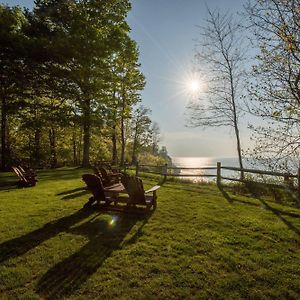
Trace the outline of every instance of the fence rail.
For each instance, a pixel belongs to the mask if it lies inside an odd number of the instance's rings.
[[[295,175],[288,173],[276,172],[260,170],[250,169],[242,169],[235,167],[229,167],[227,166],[223,167],[224,166],[220,167],[223,169],[235,171],[242,171],[242,170],[247,173],[259,174],[264,175],[279,176],[277,177],[283,176],[281,177],[297,178],[297,175]]]
[[[272,176],[284,178],[284,188],[289,184],[291,179],[297,179],[298,183],[297,188],[297,203],[300,207],[300,167],[298,170],[297,174],[293,174],[285,172],[276,172],[264,170],[248,169],[243,169],[236,167],[226,166],[222,166],[220,161],[218,162],[216,167],[176,167],[168,166],[167,164],[159,166],[149,165],[136,163],[135,166],[125,166],[125,170],[128,169],[135,170],[136,175],[138,176],[140,171],[148,173],[155,174],[163,176],[163,180],[166,181],[168,177],[211,177],[209,178],[215,177],[218,186],[221,186],[223,180],[242,182],[245,183],[250,181],[243,178],[223,177],[222,174],[222,170],[226,170],[240,172],[255,174]],[[183,174],[171,172],[172,171],[177,171],[180,170],[216,170],[216,174]],[[146,170],[143,168],[149,168],[153,170]],[[265,184],[260,182],[256,182],[260,184]],[[271,185],[269,184],[265,183],[267,185]],[[158,171],[154,171],[154,169]]]

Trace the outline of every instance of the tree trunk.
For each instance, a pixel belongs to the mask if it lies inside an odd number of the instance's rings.
[[[89,167],[90,165],[89,157],[90,153],[90,120],[90,100],[85,100],[83,110],[83,153],[82,166],[85,167]]]
[[[57,167],[57,157],[56,140],[56,132],[54,128],[50,128],[49,131],[50,150],[50,167],[53,169]]]
[[[132,157],[132,164],[136,164],[137,160],[136,149],[137,151],[137,146],[138,132],[137,134],[138,130],[138,125],[136,125],[135,129],[134,140],[133,144]]]
[[[237,143],[237,147],[239,163],[241,171],[240,174],[240,179],[243,180],[244,178],[243,163],[242,161],[241,146],[239,133],[238,126],[235,125],[235,131]]]
[[[40,165],[40,143],[41,131],[40,126],[37,122],[34,134],[34,161],[35,167],[39,167]]]
[[[244,179],[244,175],[242,158],[241,147],[239,131],[238,126],[238,119],[236,110],[235,95],[235,91],[234,87],[232,70],[228,61],[229,72],[230,76],[231,91],[232,107],[233,114],[234,120],[234,126],[236,138],[237,145],[237,149],[239,162],[240,170],[241,168],[240,175],[240,179],[242,180]]]
[[[112,134],[111,138],[112,140],[112,160],[113,164],[117,165],[118,161],[117,144],[117,107],[114,107],[113,113],[113,117]],[[116,102],[116,91],[114,88],[112,95],[114,102]]]
[[[115,166],[118,162],[117,151],[117,138],[116,129],[116,125],[114,125],[112,129],[113,129],[112,138],[112,161],[114,165],[115,163]]]
[[[124,93],[123,94],[122,101],[122,105],[121,122],[121,149],[120,162],[121,166],[123,166],[125,161],[125,148],[126,144],[125,131],[125,123],[124,125],[125,120],[125,116],[126,101]]]
[[[82,153],[82,147],[83,131],[81,126],[80,130],[78,142],[77,149],[77,165],[79,165],[81,161]]]
[[[8,166],[7,167],[8,154],[7,147],[7,105],[5,96],[3,96],[2,99],[2,105],[1,124],[1,170],[6,171]]]
[[[73,144],[73,163],[75,167],[77,164],[77,159],[76,154],[77,156],[76,140],[76,130],[74,125],[73,132],[72,140]]]

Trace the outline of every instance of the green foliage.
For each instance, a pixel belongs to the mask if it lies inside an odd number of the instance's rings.
[[[168,162],[167,161],[166,159],[160,156],[156,156],[151,154],[151,153],[146,152],[139,154],[139,162],[140,164],[144,164],[156,166],[161,166]]]
[[[29,163],[37,167],[55,167],[67,164],[87,164],[100,158],[117,161],[118,156],[130,157],[131,143],[125,144],[131,137],[131,132],[126,130],[126,125],[132,117],[134,105],[140,101],[140,91],[145,87],[145,78],[139,70],[140,66],[138,62],[139,54],[136,43],[129,36],[129,27],[126,21],[127,14],[131,7],[130,2],[121,0],[98,1],[74,1],[37,0],[33,12],[14,7],[0,6],[0,36],[2,46],[0,56],[1,66],[0,70],[1,86],[0,95],[1,125],[1,150],[2,170],[21,161]]]
[[[299,11],[299,1],[288,1],[284,0],[272,1],[269,0],[265,1],[249,1],[247,11],[254,34],[253,39],[253,44],[256,44],[259,50],[250,80],[249,88],[251,103],[249,103],[250,112],[258,117],[263,121],[260,126],[253,126],[253,135],[256,145],[252,155],[258,158],[262,157],[268,159],[273,165],[290,164],[295,160],[299,161],[299,115],[300,92],[299,85],[300,76],[299,69],[300,52],[299,41],[300,32],[299,25],[300,18]]]
[[[241,183],[237,183],[229,185],[229,188],[234,192],[239,194],[246,195],[271,201],[274,201],[278,203],[283,203],[296,206],[297,202],[297,191],[294,186],[294,182],[290,179],[287,183],[279,179],[261,178],[247,175],[245,178],[245,182]]]

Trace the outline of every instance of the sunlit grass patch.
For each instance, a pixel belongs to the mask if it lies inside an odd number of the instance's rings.
[[[146,299],[227,298],[283,298],[298,299],[300,294],[300,209],[254,198],[220,192],[215,185],[198,185],[167,182],[158,192],[158,209],[151,215],[146,216],[121,213],[81,209],[90,196],[82,188],[81,174],[89,171],[78,169],[62,169],[55,171],[43,171],[38,174],[39,181],[36,187],[23,189],[12,188],[0,190],[0,298],[20,298],[22,294],[27,300],[42,297],[49,299],[61,298],[80,299]],[[156,183],[154,178],[144,179],[145,189]]]

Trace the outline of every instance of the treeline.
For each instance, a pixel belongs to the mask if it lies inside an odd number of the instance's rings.
[[[38,167],[49,167],[54,168],[63,164],[69,164],[87,166],[95,160],[103,159],[122,164],[126,161],[135,162],[139,154],[145,152],[154,160],[159,160],[159,129],[157,124],[151,121],[150,110],[137,104],[141,101],[140,93],[145,85],[145,79],[140,70],[138,48],[135,41],[130,38],[129,33],[130,29],[125,19],[131,7],[128,0],[75,1],[37,0],[33,11],[0,5],[0,31],[1,47],[0,51],[1,143],[1,170],[7,169],[13,164],[22,162]]]

